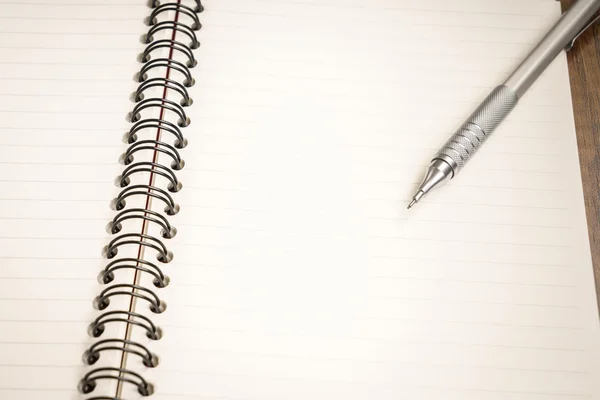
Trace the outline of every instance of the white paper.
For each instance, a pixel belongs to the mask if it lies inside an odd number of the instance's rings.
[[[408,213],[405,209],[432,155],[493,87],[501,83],[561,14],[559,3],[548,1],[357,1],[206,0],[205,4],[191,118],[179,199],[182,211],[172,219],[179,234],[170,242],[175,258],[168,271],[172,284],[161,292],[169,308],[157,318],[166,335],[151,347],[161,359],[160,367],[143,372],[156,386],[155,398],[236,399],[541,399],[550,400],[600,397],[600,336],[565,54],[561,54],[459,176],[427,197]]]
[[[132,78],[140,66],[136,58],[144,46],[139,39],[146,28],[142,20],[150,13],[144,2],[42,1],[1,1],[0,7],[0,175],[0,398],[19,400],[40,399],[81,399],[77,389],[78,381],[91,369],[82,363],[83,352],[94,342],[88,334],[88,326],[100,313],[93,308],[93,300],[105,287],[98,283],[97,277],[108,261],[102,257],[102,250],[111,238],[105,228],[116,212],[110,209],[110,201],[120,192],[114,181],[124,167],[117,162],[126,146],[122,139],[129,126],[125,118],[132,105],[129,97],[138,85]],[[116,351],[103,351],[95,367],[118,366],[122,355]],[[114,382],[99,379],[97,395],[115,396]],[[107,324],[104,338],[122,333],[117,324]],[[129,298],[111,298],[111,307],[126,308]],[[130,282],[132,276],[125,271],[117,279],[127,275]]]

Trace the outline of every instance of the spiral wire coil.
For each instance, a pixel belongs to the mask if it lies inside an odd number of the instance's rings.
[[[195,33],[202,28],[197,14],[204,10],[200,0],[194,0],[191,7],[179,1],[162,4],[157,1],[150,1],[151,14],[145,21],[149,28],[142,40],[147,45],[139,58],[142,65],[135,78],[140,83],[132,98],[134,105],[129,117],[133,124],[125,136],[128,147],[120,160],[125,167],[116,181],[121,190],[111,204],[117,213],[106,229],[114,236],[103,250],[108,262],[99,275],[99,280],[105,287],[94,300],[94,307],[102,312],[90,325],[88,332],[96,341],[83,353],[83,363],[92,366],[99,360],[104,352],[113,351],[140,358],[144,366],[151,368],[158,366],[158,359],[147,346],[127,338],[102,337],[109,324],[120,324],[126,329],[141,329],[150,340],[160,340],[163,332],[150,318],[132,310],[110,310],[111,300],[116,297],[125,296],[148,304],[150,311],[157,314],[165,311],[166,306],[159,296],[160,290],[169,284],[169,278],[164,273],[161,265],[171,262],[173,256],[166,244],[177,232],[170,222],[169,216],[177,214],[179,207],[172,196],[182,188],[176,172],[186,166],[180,152],[187,144],[182,131],[191,123],[185,109],[193,103],[187,89],[195,83],[191,71],[198,63],[192,51],[200,46]],[[132,385],[141,396],[150,396],[155,388],[140,374],[122,366],[116,367],[96,367],[88,371],[79,382],[79,392],[91,395],[104,380],[116,381],[118,385]],[[138,220],[145,226],[153,225],[160,228],[160,238],[146,233],[123,232],[123,222]],[[153,287],[140,286],[137,279],[130,283],[117,283],[116,276],[124,271],[131,271],[137,276],[144,274],[152,278]],[[139,197],[164,204],[164,212],[127,205],[127,200]],[[152,88],[171,91],[181,97],[179,103],[168,98],[146,97]],[[119,248],[132,245],[138,247],[138,257],[119,256]],[[123,400],[118,389],[115,395],[91,397],[87,400]],[[148,184],[132,184],[133,178],[142,174],[149,174],[151,178]],[[142,257],[145,249],[157,252],[156,262],[146,260]],[[150,73],[166,67],[167,77],[149,77]],[[161,112],[158,118],[142,117],[143,110]],[[153,154],[152,161],[135,160],[137,154]],[[169,166],[157,161],[156,154],[163,154],[170,162]],[[179,118],[175,124],[162,116],[168,113]],[[169,57],[154,58],[156,53],[169,51]],[[157,39],[158,33],[170,35],[171,39]],[[185,58],[184,62],[174,59],[174,53]],[[167,20],[169,13],[176,14],[175,20]],[[155,134],[156,138],[147,139],[149,132]],[[175,40],[176,36],[184,36],[184,41]],[[162,141],[163,136],[172,142]],[[154,177],[162,177],[159,183]]]

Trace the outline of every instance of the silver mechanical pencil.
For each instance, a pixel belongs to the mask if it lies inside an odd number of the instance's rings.
[[[457,175],[458,173],[503,120],[512,110],[530,87],[562,50],[568,50],[579,35],[596,21],[598,17],[589,23],[593,16],[600,8],[600,0],[579,0],[565,13],[560,18],[540,42],[502,85],[496,87],[435,155],[422,182],[408,207],[409,209],[413,206],[427,193],[435,187]]]

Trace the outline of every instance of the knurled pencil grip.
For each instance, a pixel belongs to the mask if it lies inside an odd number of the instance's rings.
[[[451,137],[435,156],[434,159],[440,159],[446,161],[452,168],[455,175],[470,159],[477,151],[488,137],[512,110],[518,102],[518,96],[513,90],[503,85],[495,88],[480,105]]]

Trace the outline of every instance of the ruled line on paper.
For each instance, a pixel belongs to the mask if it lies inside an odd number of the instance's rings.
[[[535,345],[513,345],[493,343],[475,342],[465,342],[449,340],[408,339],[408,343],[432,344],[447,345],[458,345],[462,347],[469,347],[513,349],[548,350],[569,353],[569,352],[580,353],[586,350],[582,347],[550,347]],[[173,329],[190,329],[197,330],[198,333],[213,333],[217,334],[226,333],[239,334],[252,333],[261,335],[266,334],[275,337],[291,337],[318,336],[300,332],[294,334],[278,332],[262,332],[264,331],[251,332],[242,328],[227,328],[221,327],[199,326],[191,325],[164,325]],[[328,334],[319,334],[318,338],[326,340],[335,340],[344,339],[371,342],[373,343],[398,341],[399,339],[391,339],[374,336],[361,336]],[[431,325],[435,323],[434,321],[420,321],[424,325]],[[536,326],[532,329],[547,328]],[[366,322],[369,319],[363,318]],[[176,345],[169,347],[178,347]]]
[[[467,203],[450,202],[445,200],[435,201],[427,200],[423,200],[422,203],[425,204],[429,203],[433,204],[456,205],[460,205],[484,207],[492,209],[497,208],[527,209],[553,210],[560,211],[566,211],[570,208],[564,207],[557,207],[535,206],[520,205],[500,204],[465,202]],[[399,198],[395,199],[383,198],[364,198],[365,201],[393,203],[395,205],[402,204],[407,203],[412,199],[407,197],[408,198]],[[207,207],[203,205],[194,204],[179,202],[181,206],[185,205],[187,207]],[[230,192],[239,192],[239,191],[223,189],[203,189],[206,191],[212,190]]]
[[[74,200],[71,198],[1,198],[0,201],[10,201],[33,202],[49,202],[72,203]],[[107,199],[77,199],[76,202],[78,203],[82,202],[93,203],[102,203],[106,204]]]
[[[228,264],[210,264],[199,262],[193,262],[188,261],[179,263],[182,267],[207,268],[216,268],[239,269],[242,267]],[[510,263],[495,261],[481,260],[457,259],[449,258],[445,262],[452,263],[490,265],[505,265]],[[519,262],[516,266],[523,267],[535,267],[568,269],[577,267],[574,265],[554,264],[532,263],[527,263]],[[429,261],[435,261],[435,259],[420,258],[405,256],[372,256],[373,259],[405,260],[408,261],[414,260]]]
[[[563,373],[568,374],[588,375],[588,372],[577,370],[557,370],[536,368],[499,367],[483,365],[470,365],[443,363],[426,363],[402,362],[398,364],[415,367],[454,368],[468,370],[472,369],[495,370],[499,371],[534,372]],[[261,359],[282,359],[294,361],[317,359],[314,357],[276,354],[254,353],[250,352],[226,351],[207,351],[199,350],[198,354],[227,354],[239,356],[254,356]],[[367,364],[378,364],[383,366],[387,365],[391,366],[394,363],[386,360],[355,359],[347,358],[323,357],[318,357],[322,361],[330,361],[339,362],[350,361],[359,362]],[[164,369],[165,372],[181,372],[180,370]],[[184,351],[184,349],[178,348],[171,348],[170,351]],[[30,366],[35,367],[39,366],[35,364]],[[1,366],[13,366],[11,365],[0,365]],[[215,376],[220,373],[214,372]]]
[[[178,369],[174,369],[165,372],[179,374],[205,376],[226,376],[232,378],[238,377],[239,378],[243,377],[268,381],[301,382],[311,382],[330,383],[345,384],[353,386],[365,386],[374,387],[373,383],[367,381],[347,380],[296,378],[266,377],[251,373],[245,374],[226,373],[207,370],[199,372],[190,372],[186,370]],[[424,389],[432,389],[481,393],[542,395],[553,396],[559,395],[559,396],[579,398],[592,398],[593,394],[586,394],[563,392],[533,391],[505,390],[482,389],[463,387],[465,388],[447,386],[398,384],[397,389],[419,388]]]
[[[32,165],[30,164],[37,165],[93,165],[97,166],[106,165],[113,165],[116,163],[108,161],[103,163],[97,162],[88,163],[80,162],[65,162],[61,161],[53,162],[34,162],[36,163],[28,162],[17,162],[11,161],[13,162],[0,162],[0,164],[4,164],[19,165],[19,164],[26,165]],[[105,148],[111,148],[113,147],[107,146],[102,146]]]
[[[27,149],[36,148],[61,148],[84,149],[90,149],[90,146],[86,146],[82,145],[68,143],[64,144],[54,144],[42,145],[36,144],[32,145],[24,144],[10,144],[0,143],[0,147],[4,147],[29,148]],[[114,145],[109,145],[104,144],[100,145],[94,145],[94,148],[117,149],[122,149],[122,146]],[[36,165],[36,162],[23,162],[23,164],[29,164]],[[111,131],[109,128],[105,131]],[[7,129],[13,129],[11,128],[4,128]],[[63,165],[69,165],[67,164],[60,164]],[[99,162],[95,164],[100,164]]]
[[[29,301],[34,302],[41,301],[45,302],[52,301],[58,301],[62,302],[66,301],[73,302],[90,302],[89,297],[83,298],[65,298],[67,299],[61,298],[28,298],[30,299],[16,297],[12,298],[10,297],[0,297],[0,301]],[[97,280],[82,280],[80,281],[93,281],[97,282]],[[41,280],[49,280],[45,278]]]
[[[161,391],[160,395],[160,399],[173,397],[201,399],[214,400],[214,396],[191,393],[186,393],[170,391]],[[458,393],[464,392],[468,393],[473,392],[477,393],[478,391],[474,389],[450,388],[446,387],[442,388],[436,387],[413,387],[419,389],[430,389],[447,390],[451,392]],[[247,400],[247,397],[224,396],[220,396],[218,400]],[[588,398],[592,395],[572,395],[561,393],[558,395],[574,398]],[[507,392],[510,394],[542,395],[548,395],[545,393],[517,392]],[[484,393],[499,393],[492,391],[481,391]],[[505,395],[506,392],[499,392]]]
[[[26,16],[0,16],[0,20],[22,20],[26,21],[37,20],[48,20],[48,17]],[[61,17],[59,18],[52,18],[52,21],[97,21],[97,18],[89,18],[67,17]],[[113,16],[112,21],[126,21],[135,23],[139,23],[139,20],[134,18],[121,18],[117,15],[118,16]],[[7,4],[1,2],[0,4]],[[18,4],[23,4],[22,2]]]
[[[49,365],[37,364],[0,364],[0,367],[4,367],[25,368],[32,368],[30,367],[37,368],[81,368],[81,364],[74,364],[76,363],[69,365],[53,365],[47,364]],[[54,343],[48,343],[47,344],[51,345]],[[63,344],[65,343],[61,343],[59,344]],[[35,343],[30,343],[33,344]]]
[[[89,278],[65,277],[56,277],[58,278],[50,277],[38,278],[24,277],[4,276],[0,276],[0,280],[17,280],[15,281],[24,280],[28,281],[35,280],[64,281],[68,281],[97,282],[97,279]],[[1,298],[4,299],[10,299],[8,298]],[[86,300],[90,300],[87,297]],[[60,300],[59,298],[54,300]],[[18,298],[13,298],[16,299]]]
[[[93,7],[105,7],[107,8],[117,6],[125,8],[128,7],[135,8],[139,8],[139,3],[135,2],[101,3],[95,3],[85,2],[83,5],[79,2],[66,3],[54,2],[50,3],[44,2],[34,2],[28,1],[18,2],[4,1],[0,1],[0,4],[13,5],[17,6],[30,5],[36,5],[59,6],[77,6],[78,8]]]
[[[536,192],[559,193],[565,193],[564,189],[527,188],[519,187],[486,185],[485,189],[492,189],[509,190],[519,192],[523,191],[526,192]],[[418,185],[421,181],[379,181],[375,180],[371,181],[367,180],[360,180],[356,179],[351,181],[352,183],[373,184],[387,184],[393,186],[398,186],[403,184]],[[217,191],[244,191],[244,189],[238,189],[223,187],[217,187],[195,186],[189,184],[185,186],[192,189],[197,189]],[[461,187],[468,188],[479,188],[482,186],[463,184],[455,184],[454,187],[461,188]],[[201,169],[197,169],[194,171],[201,171]],[[237,171],[232,171],[232,173],[237,173]],[[37,163],[30,163],[34,165]]]
[[[216,22],[211,23],[211,27],[216,28],[232,28],[261,32],[267,32],[269,31],[259,25],[252,26],[235,24],[228,24]],[[467,25],[445,24],[435,24],[427,23],[411,22],[408,26],[431,27],[461,28],[472,29],[478,29],[485,30],[485,27],[474,25],[471,26]],[[528,27],[499,27],[497,31],[521,31],[539,33],[541,34],[545,32],[543,29],[539,29]],[[232,10],[214,10],[211,12],[222,13],[239,13]],[[518,42],[514,42],[520,44],[529,44],[533,46],[538,43],[534,42],[528,43]],[[261,13],[257,15],[272,16],[276,16],[272,14],[263,14]],[[331,37],[336,38],[335,31]],[[482,41],[474,41],[478,43],[486,43]],[[408,11],[419,11],[417,10],[405,10]],[[430,11],[421,11],[425,13]],[[318,6],[321,4],[313,4]],[[220,37],[219,40],[223,40]]]
[[[85,344],[87,343],[82,341],[80,342],[39,342],[19,341],[3,341],[2,344],[16,344],[14,345],[23,344],[42,345],[46,344],[67,345],[78,345]]]
[[[551,325],[529,324],[524,324],[504,322],[488,322],[445,319],[440,319],[435,321],[406,317],[367,317],[363,315],[360,319],[366,323],[370,320],[389,321],[401,321],[409,323],[427,323],[433,326],[453,325],[484,326],[515,327],[520,328],[532,328],[573,331],[583,331],[585,328],[568,325]],[[240,313],[246,313],[259,309],[250,307],[233,307],[205,305],[183,305],[178,305],[187,309],[212,310]],[[172,325],[168,322],[164,322],[160,325],[166,328]],[[376,340],[384,340],[380,338]]]
[[[569,226],[549,225],[523,224],[488,222],[475,222],[474,225],[497,226],[515,227],[538,228],[563,229],[569,230],[573,228]],[[216,225],[196,223],[197,224],[183,223],[178,223],[178,226],[183,227],[191,227],[224,228],[233,229],[237,227],[231,225]],[[417,223],[428,223],[451,224],[453,225],[458,224],[465,224],[468,222],[454,220],[450,221],[446,220],[421,219],[413,222]],[[365,217],[368,219],[386,221],[397,221],[397,218],[389,217]],[[8,219],[27,220],[27,218],[16,217],[14,218],[3,218]],[[260,210],[252,210],[255,212],[264,212]],[[90,220],[94,220],[92,217]]]
[[[131,79],[122,78],[122,79],[105,78],[101,77],[91,78],[86,78],[79,77],[75,78],[55,78],[51,79],[43,78],[18,78],[18,80],[29,81],[52,81],[61,82],[96,81],[101,81],[108,82],[106,81],[116,82],[114,81],[123,82],[131,82]],[[16,79],[15,78],[9,77],[1,77],[0,75],[0,80],[4,80],[13,81]]]
[[[0,96],[22,97],[25,98],[64,98],[75,97],[80,98],[82,94],[39,94],[41,95],[33,94],[29,94],[7,93],[0,93]],[[99,94],[95,95],[86,95],[86,98],[91,98],[114,99],[121,98],[117,96],[109,94]],[[22,64],[24,65],[29,63],[14,63],[17,65]],[[108,64],[101,64],[105,66],[111,66]],[[83,65],[93,65],[91,64],[80,64]],[[111,65],[116,65],[115,63]]]
[[[136,48],[105,48],[107,47],[99,48],[95,48],[92,50],[88,47],[41,47],[27,46],[18,47],[18,49],[28,50],[54,50],[73,51],[79,53],[86,51],[92,52],[105,51],[129,51],[134,53],[140,49]],[[13,49],[16,47],[6,46],[0,46],[0,49]],[[86,80],[102,79],[100,76],[95,78],[89,78]],[[116,81],[125,81],[128,79],[122,78]],[[26,78],[29,80],[36,80],[38,79],[32,78]],[[71,79],[61,79],[64,80],[73,80]],[[19,79],[25,79],[24,77]],[[111,80],[115,80],[112,77]]]
[[[97,218],[91,217],[87,218],[67,217],[2,217],[1,220],[19,220],[28,221],[32,220],[39,221],[106,221],[106,218]]]
[[[104,132],[113,131],[113,129],[104,128],[86,127],[84,126],[79,128],[59,127],[49,127],[45,129],[45,131],[54,132],[72,132],[89,131]],[[37,129],[35,128],[19,126],[0,126],[0,130],[22,130],[37,131]],[[114,145],[105,145],[99,147],[111,147]],[[37,144],[33,143],[31,147],[36,147]]]
[[[214,400],[214,396],[209,395],[205,395],[193,393],[186,393],[170,390],[168,391],[162,391],[158,398],[160,400],[173,397],[180,398],[190,398],[201,399]],[[219,396],[219,400],[247,400],[247,397],[231,396],[222,397],[224,396],[220,397]],[[445,390],[449,390],[455,394],[463,392],[469,393],[469,390],[458,389],[454,388],[450,389],[446,388]],[[429,388],[424,388],[425,391]]]
[[[434,10],[425,8],[408,7],[404,6],[398,7],[382,6],[384,7],[343,4],[332,2],[314,2],[295,0],[286,0],[282,2],[270,0],[255,0],[255,2],[263,3],[280,4],[284,3],[289,4],[298,4],[303,6],[311,6],[316,8],[323,7],[333,7],[341,9],[345,8],[350,9],[373,10],[373,9],[382,10],[389,10],[412,11],[427,13],[431,12],[442,13],[472,14],[479,15],[504,15],[527,16],[542,17],[544,14],[521,12],[487,12],[464,10],[460,10],[444,9],[437,7]]]
[[[210,13],[232,14],[236,14],[252,16],[260,16],[275,17],[289,19],[294,19],[301,18],[293,15],[278,13],[268,12],[264,12],[242,11],[229,9],[213,9]],[[357,17],[352,19],[346,19],[345,21],[375,22],[378,20],[361,20]],[[521,44],[536,44],[534,43],[518,43]],[[487,14],[490,15],[499,15],[497,14]],[[435,26],[431,25],[425,24],[428,26]],[[461,12],[456,14],[463,14]],[[485,15],[484,13],[479,15]],[[507,29],[504,26],[503,29]],[[532,28],[527,30],[533,30]],[[456,24],[452,26],[457,26]]]
[[[113,182],[115,180],[94,180],[92,179],[79,181],[73,180],[40,180],[18,179],[0,179],[0,182],[7,183],[11,182],[26,183],[55,183],[84,184],[107,183]]]
[[[39,391],[48,392],[53,392],[76,393],[80,393],[75,389],[69,387],[59,388],[36,388],[21,386],[23,387],[0,387],[0,392],[13,391],[21,391],[25,392],[29,391],[34,392],[41,392]]]
[[[65,31],[63,32],[43,31],[34,31],[36,32],[28,31],[4,31],[0,30],[0,34],[16,34],[39,35],[70,35],[73,33]],[[77,32],[77,36],[116,36],[120,37],[135,36],[139,37],[139,33],[124,33],[102,32]],[[55,63],[50,63],[48,64],[52,65]],[[125,63],[120,65],[126,65]]]
[[[446,243],[456,244],[473,245],[474,248],[477,245],[487,245],[501,247],[513,247],[533,249],[538,248],[552,248],[569,249],[574,247],[570,245],[541,244],[531,243],[479,241],[459,240],[428,238],[404,237],[368,236],[367,234],[366,238],[377,239],[390,239],[390,241],[396,241],[401,242],[406,240],[422,242],[428,242],[442,244],[448,244]],[[199,245],[193,242],[180,242],[179,246],[198,247],[210,247],[217,248],[226,247],[232,250],[237,250],[251,248],[250,246],[224,246],[205,244]],[[332,234],[331,237],[345,237],[343,234]],[[248,229],[249,232],[261,232],[258,230],[252,230]],[[48,238],[38,238],[37,240],[43,239],[48,241]],[[323,237],[324,235],[319,231],[319,236]],[[92,240],[90,239],[81,239],[84,240]],[[268,247],[264,247],[266,250]]]
[[[525,224],[508,223],[490,222],[483,222],[475,221],[469,222],[458,220],[450,220],[452,221],[437,219],[421,219],[414,221],[417,223],[428,223],[451,224],[468,224],[491,226],[498,226],[521,227],[541,228],[560,229],[565,229],[570,230],[574,228],[572,226],[560,225],[547,225]],[[388,217],[365,217],[368,219],[389,221],[393,221],[397,220],[396,218]],[[179,226],[186,226],[180,223]]]
[[[462,304],[475,304],[484,306],[488,305],[499,306],[503,306],[515,308],[558,309],[578,311],[581,307],[571,305],[551,304],[521,303],[494,301],[470,300],[460,300],[443,297],[436,298],[428,297],[391,296],[381,296],[374,296],[370,299],[377,300],[399,300],[406,302],[419,303],[417,302],[436,304],[440,305],[455,304],[459,306]],[[483,282],[462,281],[458,280],[450,281],[445,281],[442,279],[427,279],[401,278],[380,276],[379,279],[386,280],[401,279],[407,281],[413,280],[418,281],[440,282],[442,281],[452,283],[467,283],[480,284]],[[231,286],[222,287],[210,285],[196,285],[188,284],[186,285],[180,285],[183,287],[213,289],[245,289]],[[568,286],[535,284],[532,284],[527,286],[536,287],[565,288],[573,288]],[[510,286],[510,283],[489,282],[492,284]],[[220,308],[217,306],[197,306],[199,307],[216,308]],[[3,300],[22,300],[19,298],[7,298]],[[251,310],[251,308],[240,308],[240,310]],[[367,280],[374,280],[374,277],[368,277]],[[181,303],[174,303],[181,306]]]
[[[27,114],[39,114],[62,115],[72,115],[72,112],[66,111],[60,111],[56,110],[52,111],[32,110],[4,110],[0,109],[0,113],[4,113]],[[91,111],[88,109],[84,109],[80,114],[97,115],[114,115],[115,111],[101,111],[99,110],[95,111]]]
[[[234,168],[228,169],[212,167],[211,168],[203,167],[194,167],[186,166],[186,170],[200,172],[216,172],[230,174],[245,174],[252,175],[254,173]],[[492,168],[486,167],[479,170],[486,171],[509,172],[517,172],[523,174],[529,173],[530,174],[543,174],[560,175],[564,173],[563,171],[550,171],[530,170],[516,169]],[[398,162],[396,163],[384,163],[372,161],[373,162],[357,162],[357,165],[375,165],[391,167],[405,167],[420,168],[424,169],[429,166],[426,164],[415,164]],[[216,153],[206,153],[211,155]]]
[[[238,84],[222,81],[214,81],[212,82],[202,82],[203,87],[218,88],[220,93],[252,94],[257,95],[267,94],[271,95],[278,94],[297,94],[297,92],[293,92],[290,88],[273,86],[269,87],[258,85],[250,81],[242,82]],[[319,96],[337,96],[340,100],[354,91],[350,88],[326,88],[318,89],[311,87],[307,87],[303,89],[302,93],[306,95]],[[444,97],[440,97],[439,101],[443,99],[450,101],[456,101],[462,104],[477,106],[479,104],[468,97],[466,93],[444,93]],[[541,98],[538,96],[533,101],[529,99],[530,104],[540,107],[559,107],[559,104],[547,98]],[[374,125],[378,127],[378,132],[385,135],[385,132],[396,132],[399,128],[390,129],[388,126],[380,124],[378,121],[373,121]],[[493,89],[493,86],[471,85],[468,89],[475,89],[479,92]],[[552,91],[552,89],[543,90],[538,88],[537,93]],[[220,134],[235,135],[235,132],[223,132]],[[206,132],[205,135],[213,136],[216,134],[211,132]],[[398,86],[399,90],[410,86]],[[362,89],[366,88],[371,85],[364,85]],[[429,129],[423,132],[431,132],[431,129]],[[427,97],[424,93],[420,97]],[[462,85],[456,84],[457,87]],[[539,103],[536,101],[544,101]],[[246,122],[254,122],[249,120]],[[536,88],[533,88],[534,93]],[[238,136],[242,138],[245,136]]]
[[[59,319],[43,320],[37,320],[15,319],[0,319],[0,322],[29,323],[42,323],[47,324],[45,323],[54,324],[77,323],[85,323],[89,324],[90,320],[89,319],[83,320],[63,320]]]

